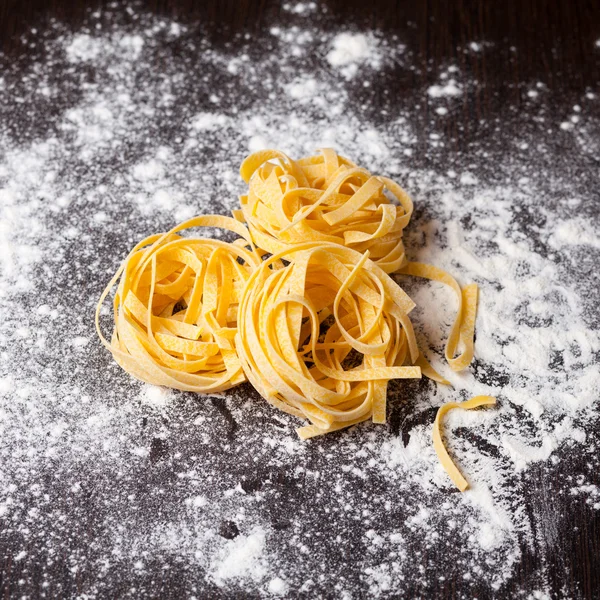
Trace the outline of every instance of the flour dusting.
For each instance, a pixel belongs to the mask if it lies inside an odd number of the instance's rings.
[[[599,124],[593,113],[598,94],[588,90],[566,114],[552,116],[553,95],[542,82],[523,82],[524,109],[501,113],[484,140],[455,153],[456,133],[445,125],[478,85],[467,68],[448,64],[399,99],[385,92],[390,78],[414,76],[419,60],[401,41],[373,31],[331,32],[314,21],[316,2],[285,4],[292,25],[270,24],[264,34],[223,46],[212,43],[204,24],[186,25],[135,11],[91,13],[79,31],[71,32],[56,23],[44,41],[44,53],[22,72],[6,70],[0,88],[0,311],[0,515],[3,520],[0,542],[27,594],[34,595],[31,570],[42,571],[48,595],[91,597],[224,596],[389,597],[429,593],[459,578],[476,593],[510,595],[519,563],[535,552],[543,564],[561,542],[553,502],[579,502],[586,511],[600,511],[598,472],[600,369],[597,199],[581,181],[595,182]],[[394,178],[414,197],[416,213],[404,236],[409,258],[448,269],[463,284],[476,281],[481,289],[474,364],[462,374],[450,371],[442,356],[456,306],[452,293],[439,284],[396,277],[418,306],[411,315],[420,345],[452,387],[427,381],[391,383],[388,426],[366,424],[305,444],[296,437],[297,419],[273,410],[247,384],[227,394],[202,397],[141,384],[122,372],[95,337],[92,317],[99,294],[130,248],[143,237],[197,214],[230,212],[244,188],[237,170],[246,153],[270,146],[299,157],[329,146],[373,172]],[[478,394],[496,395],[498,408],[450,412],[445,421],[449,449],[472,486],[465,494],[456,493],[434,452],[430,433],[437,406]],[[524,582],[523,597],[545,598],[550,588],[550,566]],[[554,159],[557,135],[569,155],[591,166],[578,169]],[[467,45],[473,55],[496,52],[496,48],[475,40]],[[548,490],[543,472],[562,473],[558,489]],[[505,137],[502,118],[523,136]],[[109,307],[102,312],[103,328],[110,330]],[[433,120],[419,126],[425,105]]]
[[[331,66],[338,70],[345,78],[350,80],[358,74],[360,67],[364,65],[377,70],[381,64],[381,56],[378,46],[377,39],[372,35],[368,35],[361,33],[340,33],[333,38],[331,45],[331,49],[327,55],[327,60]]]

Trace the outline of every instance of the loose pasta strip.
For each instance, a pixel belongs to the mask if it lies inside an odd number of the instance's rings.
[[[493,397],[487,396],[477,396],[461,403],[450,402],[441,406],[438,411],[435,420],[433,430],[433,444],[439,459],[442,465],[454,483],[460,491],[465,491],[468,487],[468,483],[450,457],[446,449],[442,440],[441,424],[444,416],[447,412],[454,408],[471,409],[487,405],[495,405],[497,400]]]
[[[312,425],[298,430],[300,437],[305,438],[336,430],[370,418],[377,422],[385,422],[387,386],[390,379],[421,377],[420,368],[412,365],[419,354],[408,314],[415,305],[397,284],[369,258],[368,252],[363,254],[336,244],[307,242],[279,252],[264,261],[248,280],[239,306],[236,348],[247,378],[266,400],[283,411],[308,419]]]
[[[331,149],[321,149],[320,154],[295,161],[277,150],[265,150],[252,154],[242,163],[240,171],[242,177],[249,187],[248,194],[240,197],[243,217],[257,246],[273,254],[306,241],[337,243],[361,252],[369,251],[371,257],[387,274],[396,270],[406,263],[402,234],[412,215],[413,205],[410,198],[402,188],[391,179],[373,176],[367,171],[357,166]],[[395,205],[385,194],[386,189],[397,201]]]
[[[446,272],[434,266],[413,262],[409,262],[401,269],[400,273],[416,276],[443,283],[451,287],[457,296],[458,304],[457,315],[450,332],[445,349],[445,358],[452,369],[456,371],[462,370],[470,364],[474,355],[474,334],[478,296],[478,287],[475,283],[468,285],[462,289],[453,277]],[[455,356],[460,341],[464,347],[459,356]]]
[[[260,258],[255,252],[248,232],[244,225],[229,217],[217,216],[200,216],[179,225],[167,233],[150,236],[135,246],[102,294],[96,310],[96,327],[101,340],[124,370],[141,380],[153,384],[194,392],[216,392],[228,389],[244,381],[245,377],[234,347],[233,338],[237,329],[237,311],[243,288],[247,280],[260,263]],[[194,227],[217,227],[230,230],[241,236],[241,241],[230,243],[212,239],[182,237],[177,233]],[[113,304],[115,325],[111,341],[106,340],[100,328],[99,318],[102,304],[118,281],[118,285]]]

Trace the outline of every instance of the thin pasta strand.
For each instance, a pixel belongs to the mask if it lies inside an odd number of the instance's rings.
[[[474,334],[478,296],[478,286],[474,284],[469,285],[462,289],[453,277],[446,272],[434,266],[415,262],[409,262],[401,269],[399,273],[425,278],[443,283],[451,287],[457,296],[458,304],[457,316],[453,324],[446,344],[445,353],[445,359],[454,371],[461,371],[470,364],[474,355]],[[459,341],[463,344],[463,350],[461,354],[455,357]]]

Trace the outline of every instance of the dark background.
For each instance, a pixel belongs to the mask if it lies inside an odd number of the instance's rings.
[[[475,39],[504,43],[504,50],[480,66],[478,74],[483,85],[480,100],[474,108],[479,116],[486,116],[492,97],[519,102],[519,82],[540,77],[553,91],[578,92],[597,83],[600,77],[599,56],[592,51],[600,33],[600,2],[592,0],[567,1],[555,0],[464,1],[426,0],[415,2],[326,0],[332,24],[336,22],[400,33],[410,47],[420,49],[423,68],[420,77],[427,78],[428,68],[455,57],[458,65],[469,60],[468,56],[458,52],[457,48]],[[227,39],[237,32],[258,32],[276,14],[283,24],[291,18],[289,12],[281,10],[279,3],[265,0],[147,0],[137,4],[157,13],[186,22],[199,20],[214,23],[213,33],[216,38]],[[0,43],[2,51],[12,58],[24,54],[18,37],[32,26],[41,26],[46,18],[53,18],[76,26],[82,22],[89,8],[111,4],[110,2],[66,0],[4,0],[0,5]],[[518,58],[509,50],[512,43],[519,48]]]
[[[444,118],[445,133],[451,138],[451,150],[458,153],[486,140],[494,131],[494,123],[511,121],[511,127],[521,128],[519,109],[527,100],[526,82],[540,81],[561,102],[547,107],[549,120],[564,120],[564,114],[580,101],[582,93],[593,89],[600,80],[600,55],[594,43],[600,38],[600,1],[596,0],[420,0],[416,1],[352,0],[323,0],[318,5],[326,7],[327,18],[321,25],[326,28],[351,27],[362,29],[377,29],[389,34],[396,34],[414,52],[416,68],[389,90],[391,94],[410,97],[411,90],[424,88],[435,83],[439,67],[451,62],[480,82],[474,92],[463,100],[462,109]],[[202,23],[211,43],[220,44],[235,40],[241,34],[258,35],[276,21],[284,26],[294,23],[294,14],[281,8],[285,0],[139,0],[132,5],[184,23]],[[44,23],[51,19],[75,29],[82,25],[88,12],[99,7],[119,7],[124,2],[95,0],[0,0],[0,66],[13,69],[24,68],[43,48],[42,43],[31,42],[31,29],[35,28],[38,36],[44,32]],[[428,102],[415,106],[416,130],[425,160],[422,167],[436,167],[428,153],[429,133],[432,115]],[[494,53],[479,56],[465,51],[472,40],[490,41],[495,47]],[[444,154],[443,165],[453,161],[452,152]],[[369,97],[375,114],[377,98]],[[559,143],[557,152],[565,151]],[[494,176],[494,169],[485,175]]]
[[[447,119],[447,127],[460,130],[453,152],[458,152],[485,133],[481,123],[508,109],[518,111],[525,92],[519,82],[541,80],[554,92],[556,115],[567,111],[584,91],[597,88],[600,78],[600,51],[594,48],[600,34],[600,2],[561,0],[466,1],[430,0],[401,2],[329,0],[330,27],[340,23],[398,33],[419,55],[421,69],[413,74],[415,87],[432,83],[436,66],[452,59],[458,66],[473,60],[467,66],[480,82],[477,92],[465,99],[462,109]],[[579,593],[585,598],[600,598],[600,519],[597,511],[588,511],[582,500],[556,495],[551,498],[554,510],[563,515],[560,534],[564,543],[549,557],[552,587],[555,598]],[[218,41],[225,41],[237,32],[257,32],[275,16],[284,24],[290,17],[277,3],[264,0],[215,0],[200,2],[189,0],[149,0],[141,4],[150,10],[185,22],[199,20],[212,23],[211,34]],[[21,36],[35,27],[42,30],[47,19],[54,18],[75,27],[82,22],[88,9],[105,3],[70,0],[3,0],[0,5],[0,48],[4,55],[4,64],[25,65],[38,50],[22,43]],[[511,586],[503,592],[508,598],[517,596],[520,581],[524,581],[540,567],[531,553],[525,553]],[[459,49],[473,39],[502,43],[500,51],[477,61]],[[6,599],[16,592],[9,557],[1,557],[0,589]],[[551,472],[557,481],[580,469],[575,457]],[[534,468],[532,480],[540,481],[540,489],[548,489],[547,473],[544,466]],[[447,597],[462,597],[460,582],[452,582],[446,589]],[[399,84],[392,94],[402,94],[404,87]],[[421,109],[425,120],[428,108],[425,102]],[[518,53],[509,50],[512,44],[520,49]]]

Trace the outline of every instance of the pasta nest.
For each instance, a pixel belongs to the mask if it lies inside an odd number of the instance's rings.
[[[103,293],[96,314],[96,326],[101,339],[121,367],[135,377],[148,383],[194,392],[216,392],[228,389],[246,380],[234,346],[234,337],[237,330],[237,310],[243,287],[260,262],[259,257],[246,247],[251,244],[247,229],[233,218],[218,216],[202,216],[189,220],[166,233],[151,236],[140,242],[127,257]],[[242,237],[232,243],[211,239],[184,237],[177,234],[183,230],[199,226],[221,227],[235,232]],[[118,286],[114,300],[114,330],[110,343],[103,337],[99,324],[100,306],[118,280]]]
[[[281,410],[310,420],[312,425],[298,429],[300,436],[305,438],[342,428],[372,417],[375,422],[385,422],[387,385],[390,379],[421,377],[419,366],[404,366],[405,361],[415,362],[420,356],[408,314],[415,305],[401,288],[368,255],[336,244],[307,241],[267,258],[249,278],[239,304],[236,348],[248,379],[265,399]]]
[[[139,379],[152,384],[201,393],[222,392],[247,380],[275,408],[311,421],[296,431],[304,439],[330,432],[370,419],[380,424],[386,421],[387,386],[390,380],[426,377],[449,385],[419,350],[408,314],[416,306],[389,274],[393,272],[440,282],[451,288],[457,297],[457,313],[446,343],[445,357],[452,371],[462,371],[473,359],[478,287],[475,283],[463,287],[448,273],[431,265],[407,261],[401,237],[414,209],[411,200],[401,187],[386,177],[376,177],[327,148],[318,155],[294,161],[280,151],[266,150],[251,155],[242,163],[241,174],[249,188],[233,218],[215,215],[196,217],[163,234],[151,235],[133,248],[100,297],[96,311],[96,327],[100,338],[122,368]],[[497,402],[492,396],[478,396],[462,403],[447,403],[438,411],[433,430],[434,449],[448,473],[461,492],[469,485],[448,454],[442,440],[441,424],[444,413],[453,408],[471,409]],[[234,242],[179,236],[184,229],[219,226],[240,236]],[[103,302],[118,282],[114,303],[114,329],[110,342],[101,334],[100,317]],[[392,203],[385,192],[389,192],[399,204]]]
[[[402,234],[412,215],[414,205],[406,192],[391,179],[372,175],[331,149],[322,149],[318,155],[306,157],[296,161],[276,150],[259,151],[247,157],[241,165],[240,174],[249,187],[248,194],[240,197],[242,211],[233,213],[246,221],[257,246],[273,254],[277,253],[293,245],[309,241],[341,244],[359,252],[369,251],[371,259],[387,273],[396,271],[406,263]],[[386,190],[397,201],[395,205],[386,195]]]

